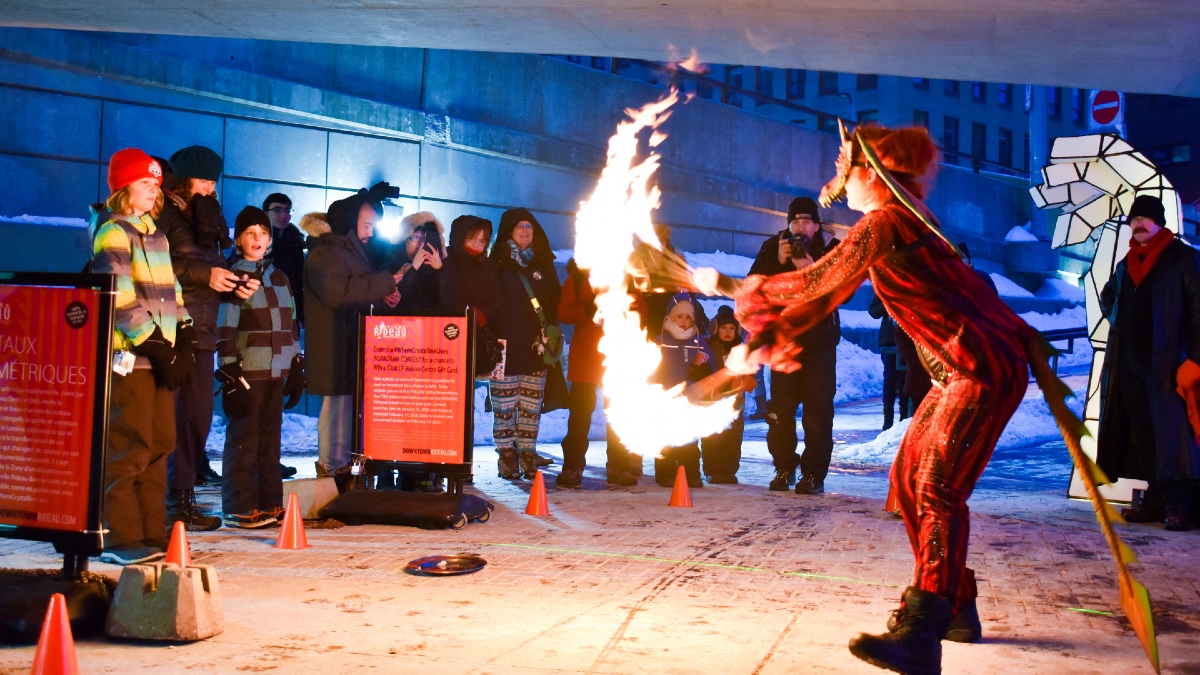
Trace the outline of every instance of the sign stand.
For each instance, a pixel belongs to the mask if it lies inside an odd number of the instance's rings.
[[[108,404],[111,382],[115,276],[97,274],[0,272],[0,466],[0,537],[51,542],[64,559],[59,574],[10,570],[0,575],[0,640],[35,642],[51,593],[66,594],[73,631],[78,635],[101,631],[111,596],[104,583],[88,576],[88,558],[104,551],[103,485],[108,426]]]
[[[463,495],[463,481],[472,474],[474,425],[473,421],[475,342],[475,311],[469,307],[464,315],[435,310],[411,310],[402,315],[364,315],[360,317],[359,380],[356,408],[359,413],[355,443],[365,461],[366,487],[372,489],[375,476],[385,471],[410,471],[436,473],[447,478],[449,495]]]

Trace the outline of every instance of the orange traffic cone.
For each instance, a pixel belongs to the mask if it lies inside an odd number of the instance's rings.
[[[534,516],[545,517],[550,515],[545,488],[543,473],[539,470],[536,474],[525,513]]]
[[[79,673],[73,637],[66,608],[66,602],[63,594],[55,593],[51,597],[39,639],[31,674],[36,675],[75,675]]]
[[[298,493],[292,492],[289,497],[280,534],[275,549],[297,550],[307,548],[308,546],[299,504]]]
[[[890,487],[885,502],[884,511],[892,515],[900,516],[900,511],[899,502],[894,489]]]
[[[182,568],[190,567],[192,563],[190,552],[190,547],[186,535],[186,530],[184,522],[180,521],[176,521],[174,525],[172,534],[165,558],[164,562],[175,564]]]
[[[674,507],[693,507],[691,499],[686,472],[684,467],[681,464],[678,468],[672,494],[668,505]]]

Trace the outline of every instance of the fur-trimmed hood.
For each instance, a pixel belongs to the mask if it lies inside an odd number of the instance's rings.
[[[311,212],[303,216],[298,226],[310,237],[318,237],[324,234],[331,232],[331,228],[327,218],[327,214],[323,212]]]
[[[432,223],[438,233],[437,246],[442,257],[446,256],[446,247],[445,230],[440,220],[430,211],[421,211],[406,216],[401,220],[398,244],[403,245],[418,227]],[[429,240],[427,233],[427,241]]]

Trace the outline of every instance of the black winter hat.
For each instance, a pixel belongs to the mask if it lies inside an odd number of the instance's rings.
[[[790,203],[788,211],[787,222],[790,223],[799,215],[808,215],[816,223],[820,224],[821,222],[817,205],[813,199],[808,197],[797,197]]]
[[[223,160],[216,152],[204,146],[197,145],[183,148],[172,155],[169,160],[175,176],[179,178],[193,178],[214,181],[218,181],[223,171]]]
[[[1165,227],[1166,225],[1164,205],[1160,199],[1151,195],[1142,195],[1135,198],[1127,216],[1127,222],[1131,222],[1136,217],[1147,217],[1161,227]]]
[[[272,229],[268,215],[263,210],[253,206],[247,206],[235,217],[234,237],[235,241],[239,238],[242,233],[251,226],[256,225],[262,226],[270,235]]]
[[[265,211],[272,203],[285,204],[290,208],[293,206],[292,200],[286,195],[282,193],[273,193],[268,195],[264,201],[261,208]]]

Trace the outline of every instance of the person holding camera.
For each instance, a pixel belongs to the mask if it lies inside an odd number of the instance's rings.
[[[400,292],[399,310],[444,308],[450,304],[450,295],[443,266],[447,253],[443,238],[445,228],[432,212],[423,211],[406,216],[400,223],[400,246],[396,252],[402,254],[386,265],[386,269],[399,269],[403,272],[396,289]]]
[[[208,465],[206,442],[212,425],[217,316],[222,294],[233,292],[239,299],[246,299],[257,290],[260,281],[252,280],[238,287],[239,276],[228,269],[223,250],[231,246],[227,224],[216,196],[216,186],[223,170],[223,159],[211,149],[199,145],[182,148],[170,157],[171,176],[164,181],[165,204],[157,222],[169,241],[172,265],[183,291],[184,302],[195,326],[197,341],[193,371],[187,385],[181,388],[176,397],[176,446],[168,464],[170,491],[168,495],[168,522],[184,521],[189,530],[212,530],[220,527],[221,519],[204,514],[196,507],[194,489],[197,484],[217,482],[221,478]]]
[[[304,390],[303,358],[299,348],[299,327],[288,276],[265,258],[272,245],[272,228],[267,212],[248,205],[235,218],[235,245],[240,256],[231,269],[248,279],[260,279],[261,285],[251,297],[241,301],[230,293],[220,307],[218,318],[218,358],[220,366],[215,376],[221,384],[222,405],[228,420],[223,458],[222,511],[225,526],[241,528],[259,528],[275,523],[282,513],[281,430],[285,397],[289,408],[299,403]]]
[[[835,311],[809,330],[797,336],[795,342],[800,351],[800,368],[790,373],[772,369],[767,419],[768,428],[767,443],[777,473],[768,486],[771,491],[786,491],[794,483],[796,494],[819,494],[823,492],[833,447],[834,398],[836,391],[836,347],[840,340],[839,314]],[[840,241],[822,227],[816,201],[807,197],[797,197],[790,203],[788,211],[788,227],[764,242],[748,274],[770,276],[796,271],[812,265],[830,251]],[[803,455],[797,456],[796,411],[800,405],[802,410],[805,446]],[[795,471],[799,466],[803,477],[796,482]]]

